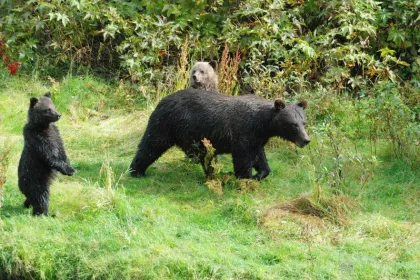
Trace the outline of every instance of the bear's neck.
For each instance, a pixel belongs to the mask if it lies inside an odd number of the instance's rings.
[[[274,136],[278,136],[275,131],[272,127],[272,119],[274,118],[274,114],[272,110],[268,110],[264,109],[259,112],[258,117],[258,118],[255,116],[251,117],[254,119],[258,119],[258,123],[255,129],[260,138],[266,143],[270,138]]]
[[[46,130],[53,126],[53,124],[51,123],[42,123],[32,122],[28,122],[26,126],[27,126],[28,129],[40,131]]]

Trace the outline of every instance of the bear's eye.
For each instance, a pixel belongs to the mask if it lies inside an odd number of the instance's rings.
[[[202,70],[199,71],[201,72],[199,73],[204,74],[204,71]]]

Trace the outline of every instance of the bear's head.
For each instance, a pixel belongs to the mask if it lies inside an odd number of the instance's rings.
[[[218,78],[216,72],[216,62],[196,62],[192,68],[190,76],[190,87],[193,88],[200,89],[208,91],[218,91]]]
[[[46,125],[52,122],[55,122],[59,120],[61,116],[57,111],[51,99],[51,95],[48,91],[46,94],[38,98],[32,97],[30,100],[30,105],[28,113],[28,123],[43,125]]]
[[[310,139],[305,129],[306,123],[306,118],[304,110],[307,106],[307,101],[303,100],[296,103],[286,103],[280,99],[274,101],[274,116],[273,120],[271,124],[271,128],[274,134],[294,143],[301,148],[310,143]]]

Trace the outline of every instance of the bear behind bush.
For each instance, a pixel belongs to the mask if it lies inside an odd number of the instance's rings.
[[[213,62],[196,62],[192,68],[190,75],[190,88],[201,89],[207,91],[218,91],[218,79],[217,74],[215,71],[216,67],[216,63],[212,61]]]
[[[260,97],[249,95],[233,97],[214,92],[192,89],[186,89],[170,95],[161,100],[150,118],[145,132],[130,167],[131,176],[141,176],[145,174],[146,169],[168,149],[175,145],[181,148],[186,154],[198,157],[203,165],[204,171],[208,171],[204,164],[206,150],[201,141],[206,137],[216,150],[216,154],[232,153],[235,175],[239,178],[245,178],[264,179],[270,171],[263,148],[270,138],[274,136],[279,136],[294,143],[300,147],[307,145],[310,141],[305,129],[306,119],[304,111],[308,102],[304,101],[292,104],[287,104],[280,100],[270,102]],[[258,172],[252,177],[253,167]]]
[[[59,120],[61,116],[56,110],[51,98],[50,93],[47,93],[39,98],[31,98],[28,114],[28,121],[23,130],[24,140],[24,146],[18,168],[18,181],[19,187],[26,198],[24,205],[26,208],[33,207],[33,214],[38,215],[43,214],[48,216],[50,185],[57,170],[68,177],[72,175],[76,172],[71,166],[67,157],[61,137],[57,128],[53,123]]]

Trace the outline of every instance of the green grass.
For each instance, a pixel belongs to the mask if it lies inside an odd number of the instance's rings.
[[[4,198],[0,214],[0,278],[47,279],[420,279],[420,171],[403,160],[390,158],[387,144],[379,145],[379,163],[374,170],[375,176],[362,188],[360,184],[361,167],[350,164],[345,168],[345,181],[340,190],[341,194],[349,196],[358,206],[346,214],[346,223],[337,224],[326,221],[318,224],[291,216],[265,223],[260,219],[273,206],[313,192],[310,167],[304,159],[315,155],[319,144],[315,138],[310,147],[296,151],[293,146],[277,140],[269,142],[267,154],[272,173],[253,191],[241,192],[232,184],[226,184],[222,197],[207,189],[201,167],[192,163],[177,149],[172,149],[149,168],[145,178],[131,178],[126,172],[146,125],[151,110],[146,110],[147,105],[128,102],[122,98],[121,89],[90,77],[80,77],[65,79],[55,86],[46,80],[32,80],[27,77],[8,77],[5,72],[0,72],[0,141],[11,143],[13,150],[4,191]],[[21,131],[24,124],[30,96],[42,94],[51,89],[58,110],[64,114],[58,123],[70,160],[79,173],[72,177],[58,176],[51,188],[50,211],[56,217],[31,217],[31,211],[23,208],[22,204],[24,199],[17,186],[17,167],[23,143]],[[224,172],[232,171],[231,156],[221,156]],[[331,166],[330,154],[313,163],[317,171],[321,169],[318,162]],[[367,140],[358,142],[359,150],[367,155],[370,149]]]

